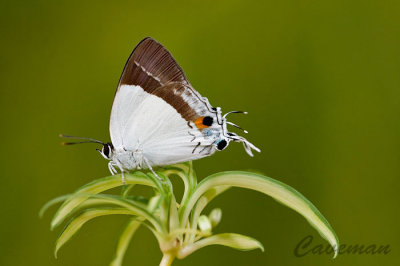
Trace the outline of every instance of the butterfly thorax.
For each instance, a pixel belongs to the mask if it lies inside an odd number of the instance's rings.
[[[137,149],[132,151],[131,150],[127,150],[123,148],[117,148],[112,151],[111,161],[121,169],[128,171],[130,170],[139,169],[145,168],[143,153],[141,149]]]

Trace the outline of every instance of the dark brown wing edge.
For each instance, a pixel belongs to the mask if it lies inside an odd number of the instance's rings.
[[[193,121],[199,117],[195,110],[183,99],[183,94],[186,94],[186,97],[195,97],[195,100],[199,100],[201,96],[193,89],[185,76],[183,71],[166,48],[152,38],[148,37],[140,42],[135,48],[131,54],[123,70],[116,93],[121,85],[138,85],[145,91],[162,99],[172,106],[187,121]]]
[[[146,92],[151,93],[157,88],[171,82],[178,82],[189,86],[189,83],[182,70],[175,60],[166,48],[152,38],[148,37],[140,42],[135,48],[131,54],[125,66],[119,82],[118,88],[122,85],[140,85]]]

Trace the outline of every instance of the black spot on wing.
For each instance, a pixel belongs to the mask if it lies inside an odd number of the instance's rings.
[[[204,118],[202,122],[204,124],[202,125],[211,126],[213,122],[213,118],[209,116],[207,116],[205,117]]]

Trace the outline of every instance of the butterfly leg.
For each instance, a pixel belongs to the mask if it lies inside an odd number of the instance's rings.
[[[108,164],[109,171],[110,171],[112,175],[113,175],[117,174],[117,170],[114,168],[114,164],[111,160]]]
[[[114,165],[115,165],[120,169],[121,173],[122,180],[122,184],[125,185],[125,179],[124,172],[125,174],[124,169],[118,161],[113,164]],[[117,172],[116,170],[115,172]],[[114,169],[115,171],[115,168]]]
[[[125,171],[121,170],[122,180],[122,184],[125,185],[125,179],[124,172]]]
[[[164,181],[163,179],[158,176],[152,168],[148,160],[144,157],[143,158],[143,159],[149,169],[160,181]]]
[[[109,169],[112,175],[118,174],[118,173],[114,166],[118,166],[116,167],[120,168],[121,172],[122,180],[123,185],[125,185],[125,178],[123,168],[117,163],[118,164],[114,163],[116,162],[110,161],[108,164]]]

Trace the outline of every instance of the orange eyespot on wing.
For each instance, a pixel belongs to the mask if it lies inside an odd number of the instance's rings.
[[[207,128],[211,126],[213,122],[213,118],[209,116],[205,116],[207,117],[201,117],[197,118],[194,122],[196,126],[198,129],[202,129]]]
[[[203,129],[209,127],[203,124],[204,117],[200,117],[198,118],[194,121],[194,122],[197,128],[199,129]]]

